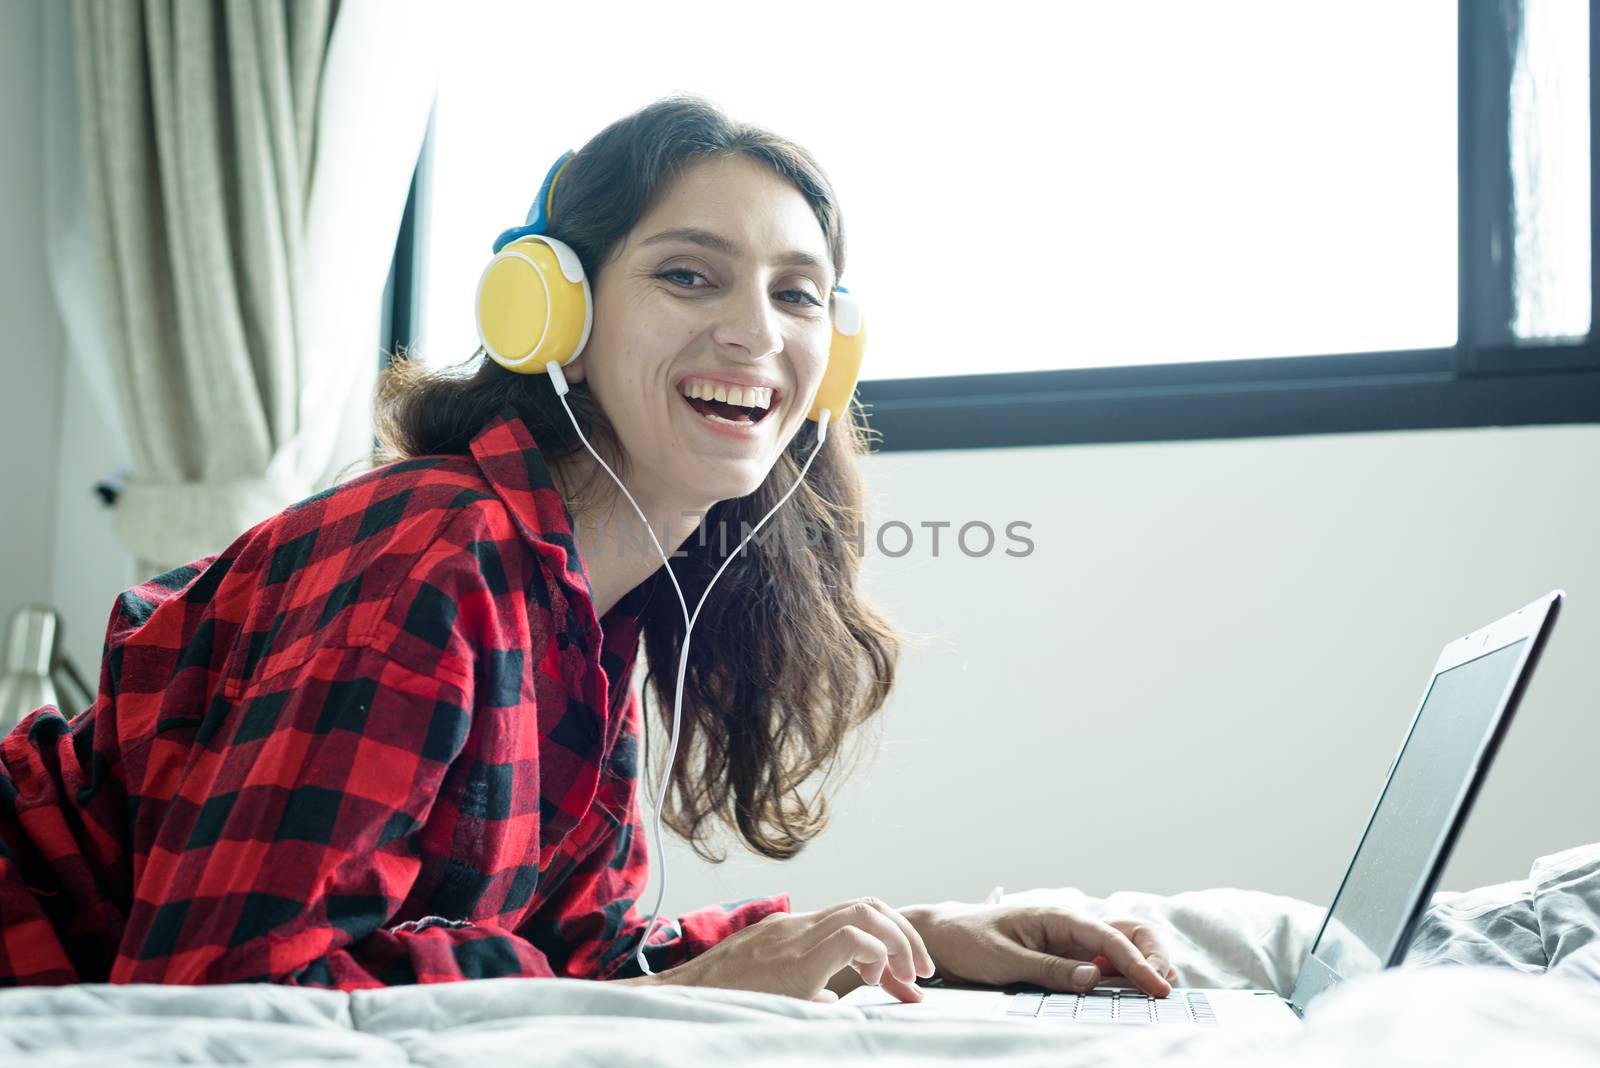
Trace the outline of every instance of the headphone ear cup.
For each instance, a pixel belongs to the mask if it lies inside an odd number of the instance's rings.
[[[578,258],[566,244],[539,234],[522,237],[501,250],[485,267],[477,287],[476,319],[479,338],[487,354],[498,364],[516,373],[539,374],[550,364],[568,365],[582,352],[592,328],[593,311],[589,285]]]
[[[859,303],[853,295],[840,290],[834,290],[833,329],[828,362],[822,381],[807,418],[820,422],[821,411],[826,408],[830,414],[830,425],[839,423],[845,416],[858,380],[866,343],[866,331]]]

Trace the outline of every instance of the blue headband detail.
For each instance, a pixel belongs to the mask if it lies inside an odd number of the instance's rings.
[[[575,154],[569,149],[556,161],[547,174],[532,205],[527,213],[525,225],[507,230],[497,237],[493,245],[493,251],[496,255],[508,244],[524,236],[545,234],[549,225],[548,210],[552,188],[561,169]]]

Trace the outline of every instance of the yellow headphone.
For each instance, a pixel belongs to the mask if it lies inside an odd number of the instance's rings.
[[[547,235],[556,181],[573,154],[569,149],[551,168],[528,214],[526,225],[505,231],[494,241],[494,256],[481,274],[476,297],[476,322],[481,343],[491,359],[511,371],[526,374],[549,373],[576,360],[586,346],[593,324],[593,305],[589,283],[579,258],[568,245]],[[835,287],[832,312],[833,330],[827,367],[807,418],[819,422],[826,411],[830,423],[844,418],[863,360],[866,335],[859,302],[843,287]]]

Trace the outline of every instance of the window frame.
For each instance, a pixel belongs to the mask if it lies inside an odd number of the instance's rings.
[[[877,451],[1246,438],[1314,434],[1600,422],[1600,349],[1593,327],[1583,340],[1514,344],[1509,330],[1513,283],[1510,258],[1492,254],[1512,233],[1508,127],[1511,62],[1522,5],[1458,0],[1458,340],[1451,348],[1135,365],[862,381],[857,392]],[[385,295],[384,334],[395,344],[410,344],[420,335],[420,289],[433,140],[431,119],[397,243],[394,272]],[[1600,127],[1600,27],[1600,0],[1589,0],[1589,64],[1591,317],[1600,313]]]
[[[385,369],[400,351],[416,344],[423,333],[425,270],[431,199],[433,194],[433,166],[436,107],[430,113],[397,234],[395,247],[381,302],[379,342],[379,369]]]

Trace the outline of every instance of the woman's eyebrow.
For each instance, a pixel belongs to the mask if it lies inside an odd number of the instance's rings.
[[[743,251],[737,244],[714,232],[694,227],[683,227],[663,231],[641,242],[640,247],[664,242],[679,240],[701,245],[732,257],[743,256]],[[781,254],[775,258],[774,263],[784,266],[798,266],[809,267],[828,273],[830,266],[810,253],[794,250]]]

